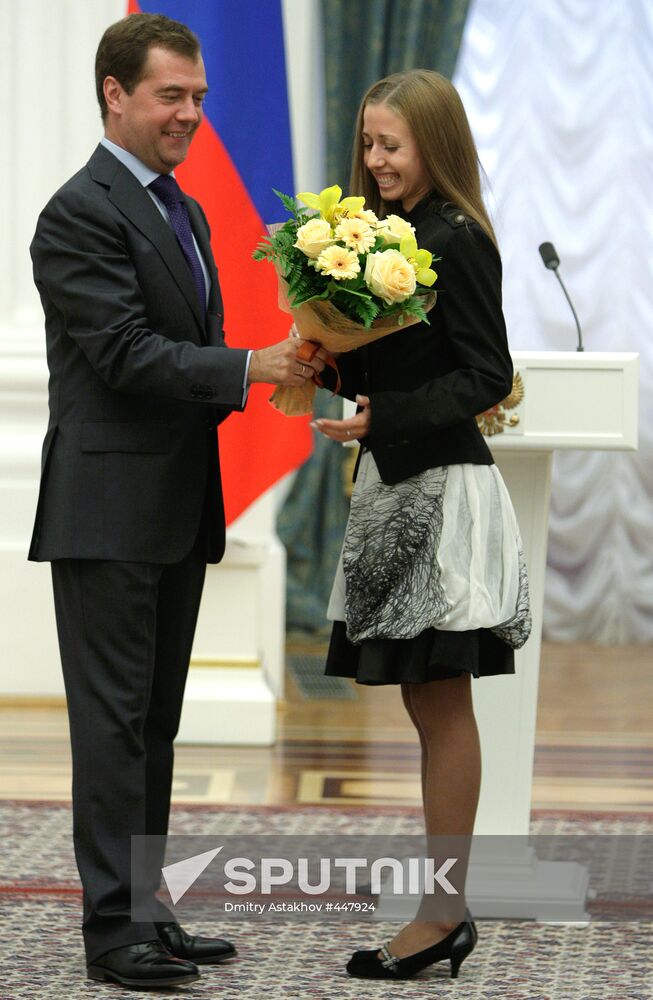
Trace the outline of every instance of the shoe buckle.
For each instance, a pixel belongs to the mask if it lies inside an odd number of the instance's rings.
[[[391,954],[386,944],[382,945],[380,950],[383,957],[381,961],[382,966],[395,974],[398,969],[400,962],[399,958]]]

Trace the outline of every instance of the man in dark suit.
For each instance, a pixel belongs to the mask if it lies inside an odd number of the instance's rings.
[[[224,347],[221,298],[206,220],[199,204],[182,194],[171,173],[184,159],[200,120],[207,86],[198,40],[186,26],[159,15],[131,15],[106,30],[96,57],[96,84],[106,135],[87,164],[57,192],[40,215],[32,247],[35,280],[45,313],[49,382],[50,421],[44,445],[41,486],[30,559],[51,561],[59,641],[67,695],[73,756],[74,844],[84,892],[84,937],[89,977],[134,986],[163,986],[189,982],[198,977],[197,964],[219,962],[236,954],[231,943],[187,934],[160,902],[153,921],[131,921],[130,836],[167,834],[175,738],[207,561],[219,562],[226,538],[215,426],[233,410],[243,410],[250,382],[298,385],[323,367],[322,353],[310,364],[298,362],[295,338],[256,352]]]

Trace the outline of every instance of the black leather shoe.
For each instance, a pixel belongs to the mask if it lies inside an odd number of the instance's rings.
[[[185,931],[176,922],[162,923],[157,922],[156,927],[160,940],[170,953],[177,958],[187,960],[198,965],[205,964],[218,964],[237,955],[237,951],[233,944],[223,939],[191,935]]]
[[[185,985],[200,979],[199,969],[192,963],[172,956],[159,940],[121,947],[107,952],[87,966],[88,979],[116,982],[122,985],[134,987],[159,987]]]
[[[445,938],[434,945],[415,954],[400,959],[389,952],[387,945],[383,945],[380,950],[382,957],[379,957],[379,949],[355,952],[346,967],[349,974],[359,978],[382,979],[408,979],[430,965],[446,959],[450,960],[451,978],[457,978],[460,966],[476,945],[478,936],[475,924],[470,920],[466,920],[455,927]]]

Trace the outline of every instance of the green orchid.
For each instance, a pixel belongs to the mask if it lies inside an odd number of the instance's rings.
[[[424,249],[418,249],[417,242],[413,234],[407,234],[400,240],[400,252],[412,265],[415,269],[417,282],[427,287],[431,287],[437,279],[437,273],[430,266],[433,258],[431,253]]]
[[[348,197],[340,201],[342,190],[340,186],[334,185],[324,189],[318,194],[307,192],[298,193],[295,197],[310,208],[319,211],[321,217],[333,226],[335,221],[347,213],[354,214],[362,209],[365,201],[364,197]]]

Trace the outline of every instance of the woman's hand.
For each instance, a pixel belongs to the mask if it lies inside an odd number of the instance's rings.
[[[351,418],[340,420],[321,418],[312,422],[311,426],[330,439],[340,442],[364,438],[369,434],[371,427],[371,414],[369,397],[361,395],[356,395],[356,403],[363,408]]]

